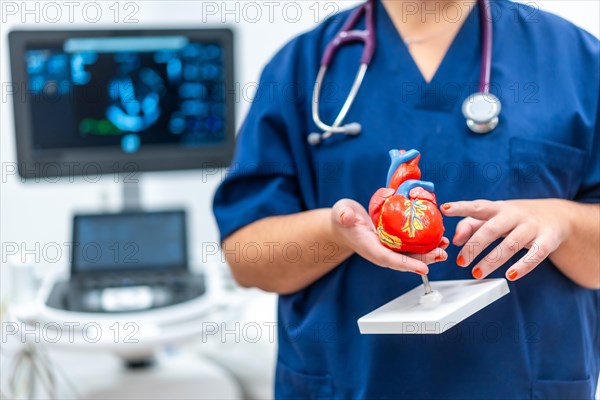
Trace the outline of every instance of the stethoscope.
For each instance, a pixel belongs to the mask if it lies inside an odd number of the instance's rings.
[[[321,60],[320,67],[313,89],[312,108],[312,116],[315,124],[323,133],[313,132],[308,137],[308,142],[312,145],[316,145],[335,134],[342,134],[350,136],[360,135],[362,129],[360,123],[355,122],[343,124],[348,112],[355,100],[375,51],[376,41],[374,26],[374,10],[377,0],[368,0],[350,16],[336,36],[327,46]],[[491,132],[498,125],[501,103],[499,99],[489,92],[492,55],[492,20],[489,0],[479,0],[480,16],[482,31],[482,56],[480,77],[478,92],[472,94],[463,102],[462,111],[470,130],[479,134],[485,134]],[[362,42],[364,46],[359,68],[347,97],[340,111],[332,125],[328,125],[321,120],[319,112],[320,92],[327,71],[336,52],[344,45],[352,42]],[[365,30],[354,29],[363,15],[365,16]]]

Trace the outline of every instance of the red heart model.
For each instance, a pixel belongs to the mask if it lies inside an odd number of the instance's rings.
[[[427,253],[438,247],[443,235],[444,229],[442,216],[437,206],[433,183],[421,181],[421,172],[418,166],[421,154],[415,150],[390,150],[391,164],[388,174],[386,188],[381,188],[372,196],[369,206],[369,213],[376,229],[381,243],[386,247],[397,252],[412,253]]]

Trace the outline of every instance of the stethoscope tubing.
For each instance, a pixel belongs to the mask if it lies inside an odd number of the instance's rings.
[[[489,92],[491,79],[492,53],[493,34],[492,25],[492,20],[490,0],[479,0],[480,4],[480,15],[482,34],[482,55],[479,88],[479,92],[487,94]]]
[[[313,119],[318,128],[325,132],[322,135],[322,139],[327,139],[335,133],[343,133],[347,130],[340,126],[352,106],[364,79],[368,68],[368,64],[364,63],[360,65],[353,84],[345,101],[340,111],[333,124],[330,126],[324,123],[321,119],[318,111],[319,105],[320,91],[328,68],[325,64],[321,66],[316,80],[313,92],[312,111]]]
[[[312,115],[314,123],[323,133],[312,133],[309,137],[309,142],[315,145],[337,133],[351,135],[356,135],[360,133],[361,127],[359,123],[342,124],[356,98],[362,84],[376,48],[376,41],[374,13],[377,0],[369,0],[357,9],[348,19],[333,40],[328,44],[322,57],[318,74],[313,88],[312,109]],[[320,117],[319,108],[321,91],[328,69],[332,62],[336,52],[344,45],[352,42],[362,42],[364,46],[361,58],[361,62],[352,86],[341,109],[332,125],[325,124]],[[498,101],[498,113],[501,107],[497,98],[489,94],[491,74],[492,56],[492,21],[490,0],[478,0],[480,8],[482,51],[480,77],[477,95],[488,95],[494,101]],[[364,14],[365,18],[365,30],[354,29]],[[498,121],[496,116],[495,123],[490,130],[494,128]],[[468,118],[469,125],[473,122]]]

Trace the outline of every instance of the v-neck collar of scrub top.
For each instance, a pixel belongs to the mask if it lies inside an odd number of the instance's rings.
[[[478,83],[481,60],[481,39],[479,9],[478,1],[474,4],[448,49],[431,80],[427,83],[409,50],[381,1],[377,1],[376,16],[376,32],[378,44],[379,58],[384,60],[383,64],[390,70],[399,75],[399,80],[405,85],[411,85],[418,91],[418,95],[406,96],[406,101],[414,104],[416,108],[423,109],[452,112],[468,95],[468,91],[473,91]]]

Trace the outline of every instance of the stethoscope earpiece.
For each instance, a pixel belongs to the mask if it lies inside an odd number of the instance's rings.
[[[501,102],[497,97],[490,93],[477,92],[471,95],[463,102],[462,109],[463,114],[467,121],[467,125],[472,132],[480,134],[485,134],[490,132],[495,129],[499,121],[499,116],[501,109]]]
[[[316,146],[320,144],[322,140],[321,137],[322,136],[320,133],[314,132],[308,135],[308,143],[313,146]]]
[[[351,123],[344,126],[344,134],[352,136],[356,136],[360,134],[362,130],[362,127],[360,123]]]
[[[350,123],[338,128],[336,133],[341,133],[350,136],[357,136],[362,132],[362,127],[360,123]],[[321,134],[317,132],[310,133],[307,139],[309,144],[313,146],[319,145],[323,140],[327,138],[333,134],[333,132],[329,131]]]

